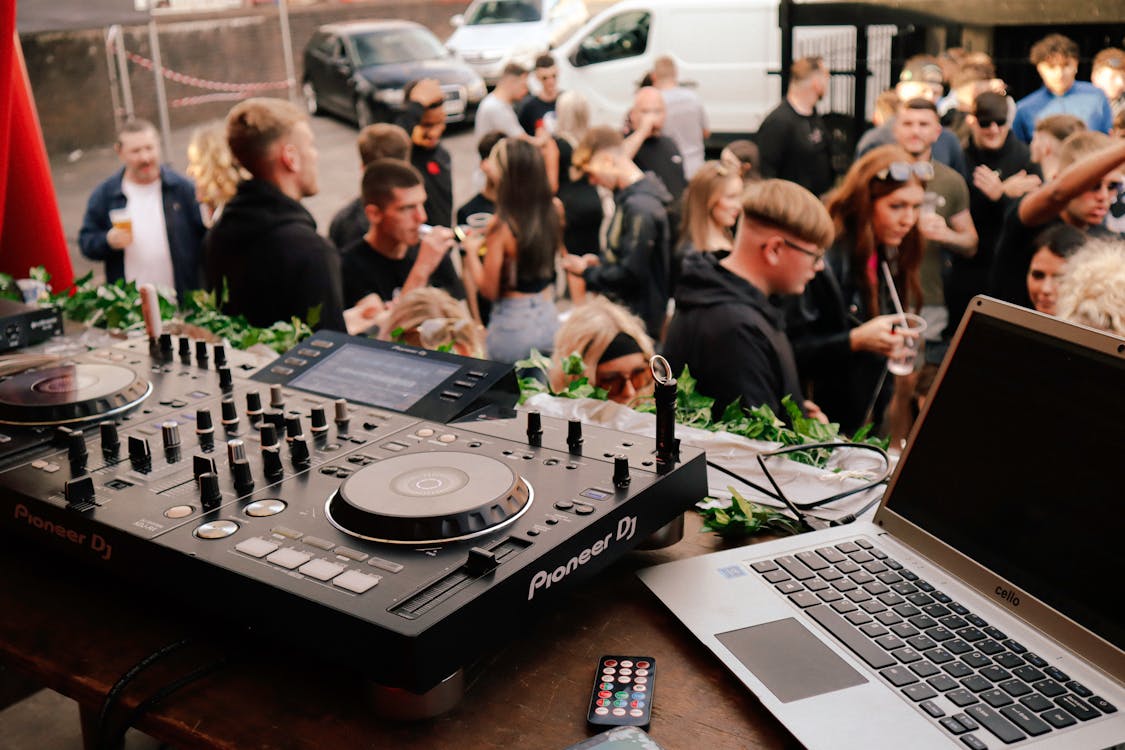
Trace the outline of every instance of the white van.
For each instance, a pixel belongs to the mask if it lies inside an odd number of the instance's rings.
[[[589,99],[593,124],[621,124],[640,81],[652,68],[654,59],[667,53],[676,61],[681,85],[695,90],[703,102],[716,140],[756,132],[763,117],[781,101],[778,0],[622,0],[593,17],[556,50],[561,90],[579,90]]]

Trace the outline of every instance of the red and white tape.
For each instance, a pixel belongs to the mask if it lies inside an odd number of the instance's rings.
[[[164,67],[161,72],[164,78],[186,85],[208,90],[235,93],[244,96],[263,91],[286,89],[291,86],[292,80],[265,82],[243,83],[232,83],[215,81],[199,78],[174,71]],[[153,70],[155,66],[152,60],[126,50],[125,54],[129,60],[147,70]],[[206,101],[214,100],[204,97],[191,97],[174,101],[178,102],[185,101],[192,98]],[[173,102],[173,106],[184,106],[183,104],[177,105]]]

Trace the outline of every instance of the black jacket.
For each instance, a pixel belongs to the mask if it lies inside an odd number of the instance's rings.
[[[660,181],[648,173],[641,179],[615,194],[616,210],[610,226],[607,241],[606,262],[585,270],[584,277],[590,290],[603,293],[628,308],[645,322],[648,333],[655,340],[659,339],[671,290],[671,257],[672,237],[668,221],[667,207],[671,197]]]
[[[319,321],[315,327],[344,331],[339,255],[335,248],[316,232],[315,220],[303,206],[270,184],[256,179],[241,183],[235,196],[225,207],[218,221],[205,238],[204,249],[207,285],[212,289],[221,289],[225,281],[229,298],[223,309],[229,314],[244,315],[251,325],[263,327],[295,317],[308,321],[311,309],[320,306]]]
[[[663,353],[677,377],[686,363],[697,382],[698,392],[716,399],[712,414],[717,419],[729,403],[740,397],[744,406],[752,408],[766,403],[779,417],[786,418],[780,400],[789,394],[799,406],[803,401],[794,355],[784,331],[782,314],[759,289],[722,266],[715,254],[692,252],[685,257],[675,295],[676,311],[669,327]]]

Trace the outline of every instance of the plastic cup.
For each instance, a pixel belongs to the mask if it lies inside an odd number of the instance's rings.
[[[470,229],[480,230],[483,231],[487,226],[492,217],[491,213],[482,212],[472,214],[466,217],[466,223]]]
[[[905,321],[905,326],[902,321],[896,323],[896,332],[905,329],[915,335],[902,335],[902,345],[887,360],[887,368],[890,373],[897,375],[909,375],[914,371],[917,361],[917,355],[922,344],[922,338],[928,324],[921,316],[908,313],[902,316]]]
[[[114,228],[132,232],[131,215],[127,208],[112,209],[108,212],[111,223]]]

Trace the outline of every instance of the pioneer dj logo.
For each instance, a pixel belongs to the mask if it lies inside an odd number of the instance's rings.
[[[58,523],[48,520],[31,512],[27,506],[21,503],[16,505],[14,511],[14,517],[17,522],[21,522],[34,529],[77,545],[88,546],[90,550],[105,560],[110,560],[112,553],[112,547],[103,537],[96,533],[88,535]]]
[[[637,524],[637,518],[633,516],[625,516],[618,522],[616,533],[610,532],[589,547],[569,559],[565,565],[560,565],[552,571],[540,570],[532,577],[529,589],[528,601],[532,600],[539,589],[547,590],[553,584],[558,583],[563,580],[573,572],[607,550],[614,541],[626,541],[635,535]]]

